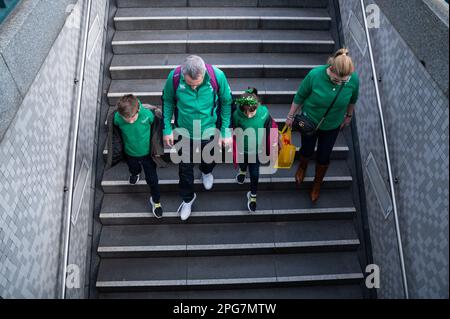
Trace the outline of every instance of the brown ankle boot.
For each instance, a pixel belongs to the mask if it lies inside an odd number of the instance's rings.
[[[319,198],[322,183],[325,175],[327,171],[329,165],[321,165],[317,164],[316,166],[316,170],[315,177],[312,189],[310,194],[312,202],[316,202]]]
[[[308,158],[301,156],[299,165],[295,175],[295,178],[298,186],[299,185],[303,182],[305,176],[309,158]]]

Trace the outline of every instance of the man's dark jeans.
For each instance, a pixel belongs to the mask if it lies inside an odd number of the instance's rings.
[[[207,140],[196,141],[190,140],[190,158],[189,162],[184,162],[182,161],[179,165],[179,189],[180,195],[184,202],[189,202],[193,199],[194,195],[194,169],[195,163],[193,163],[193,155],[194,151],[203,152],[204,147],[209,144],[213,142],[213,138]],[[201,158],[201,162],[199,166],[200,171],[205,174],[211,174],[216,164],[215,162],[210,163],[206,163],[200,153],[200,156],[196,156],[196,158]],[[215,155],[214,154],[214,147],[211,151],[211,156]]]
[[[146,181],[150,188],[153,202],[158,203],[160,202],[160,194],[159,183],[156,168],[156,164],[153,160],[151,156],[152,155],[148,155],[143,157],[134,157],[126,155],[126,159],[130,174],[135,175],[140,174],[143,167]]]

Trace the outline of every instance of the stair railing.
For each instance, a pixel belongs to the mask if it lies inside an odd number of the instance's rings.
[[[364,0],[360,0],[364,24],[368,47],[368,51],[370,56],[371,67],[373,75],[373,80],[375,88],[376,97],[379,116],[380,121],[384,147],[385,156],[388,173],[389,182],[392,199],[393,211],[398,247],[398,251],[400,260],[404,295],[405,299],[409,299],[408,283],[407,280],[405,265],[402,242],[398,214],[396,196],[393,177],[389,150],[388,145],[386,129],[384,118],[382,105],[378,83],[378,79],[373,52],[365,8],[366,8]]]
[[[85,21],[85,28],[83,34],[83,46],[79,77],[74,81],[79,84],[77,94],[76,105],[74,117],[75,121],[72,127],[73,142],[70,146],[68,162],[69,165],[68,170],[69,176],[66,195],[67,204],[65,206],[65,219],[64,237],[63,266],[62,270],[61,293],[60,298],[65,300],[66,292],[66,281],[69,255],[70,235],[73,203],[76,156],[81,108],[83,94],[85,71],[89,28],[91,14],[92,0],[87,0],[87,9]]]

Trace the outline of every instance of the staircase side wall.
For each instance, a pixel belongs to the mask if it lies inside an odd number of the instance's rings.
[[[2,53],[9,52],[18,59],[11,62],[2,55],[0,59],[1,109],[14,109],[0,144],[0,297],[5,298],[55,298],[59,296],[60,290],[64,225],[66,219],[64,207],[69,145],[73,142],[70,135],[76,101],[77,86],[73,83],[79,72],[82,31],[85,26],[86,0],[66,1],[34,1],[23,1],[31,13],[18,25],[7,24],[12,21],[18,22],[24,8],[20,3],[14,14],[2,26]],[[67,298],[81,298],[86,296],[86,261],[90,252],[93,190],[91,186],[91,178],[94,164],[93,156],[98,92],[103,48],[104,18],[107,0],[94,0],[92,6],[91,20],[89,24],[90,32],[80,123],[79,137],[76,161],[75,182],[84,183],[74,209],[77,217],[72,226],[69,261],[74,275],[79,269],[79,276],[74,289],[67,289]],[[18,27],[18,31],[6,42],[7,27]]]
[[[376,66],[381,77],[380,87],[393,172],[399,182],[396,186],[400,224],[410,296],[414,298],[448,298],[448,274],[449,264],[448,227],[449,195],[448,191],[449,175],[448,131],[449,127],[448,92],[448,73],[447,84],[437,83],[431,71],[425,68],[409,40],[392,24],[385,13],[391,7],[380,4],[380,27],[370,29]],[[360,98],[356,110],[356,119],[361,157],[374,262],[381,268],[381,286],[377,292],[379,298],[403,298],[403,293],[393,213],[385,219],[364,166],[371,153],[389,190],[389,185],[382,138],[369,55],[364,31],[360,1],[354,0],[339,0],[345,41],[354,58],[361,82]],[[446,47],[446,54],[436,56],[444,71],[448,72],[448,40],[440,45]],[[427,40],[436,39],[438,27],[432,31],[428,30],[429,37],[422,38],[422,45],[427,47]],[[425,32],[425,20],[414,20],[411,28],[421,28]],[[402,5],[403,1],[390,2],[391,6]],[[366,5],[377,4],[372,1],[366,1]]]

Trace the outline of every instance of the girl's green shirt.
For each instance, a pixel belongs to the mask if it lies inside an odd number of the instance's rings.
[[[261,152],[265,129],[265,124],[270,115],[267,107],[261,104],[257,109],[254,117],[248,118],[239,108],[234,112],[233,117],[233,123],[235,128],[241,128],[243,134],[236,134],[237,149],[239,153],[256,154]]]

